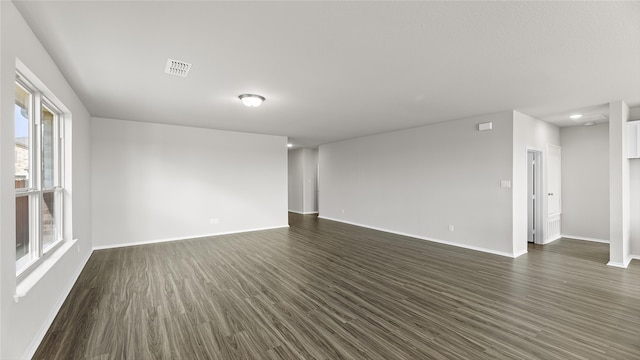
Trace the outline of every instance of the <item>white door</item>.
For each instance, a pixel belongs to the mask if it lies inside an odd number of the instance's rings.
[[[561,147],[553,145],[547,145],[547,193],[548,199],[547,199],[548,217],[560,215],[561,211]]]
[[[528,231],[527,242],[536,243],[536,231],[538,219],[538,209],[537,196],[538,178],[537,173],[538,169],[538,165],[536,161],[536,152],[529,151],[527,155],[527,189],[528,195],[527,199],[528,213]]]
[[[547,210],[545,230],[545,242],[555,240],[561,236],[561,154],[561,147],[549,144],[547,147],[546,177],[547,181],[546,196],[547,194]]]

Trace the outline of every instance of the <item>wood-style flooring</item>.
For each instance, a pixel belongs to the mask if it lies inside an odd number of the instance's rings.
[[[313,216],[290,215],[290,228],[106,250],[95,251],[37,351],[35,359],[513,359],[640,359],[640,264],[634,261],[627,270],[607,266],[609,245],[565,239],[543,246],[530,246],[528,254],[512,259],[319,219]]]

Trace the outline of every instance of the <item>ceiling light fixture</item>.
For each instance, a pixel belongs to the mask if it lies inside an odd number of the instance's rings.
[[[574,119],[578,119],[582,117],[584,115],[580,114],[574,114],[569,116],[570,118],[576,120]]]
[[[264,97],[259,95],[253,94],[243,94],[238,96],[238,97],[245,106],[250,107],[256,107],[260,106],[265,99]]]
[[[592,126],[596,124],[593,122],[587,122],[582,125],[587,126]]]
[[[293,147],[293,144],[289,143],[287,145],[288,149],[289,148]]]

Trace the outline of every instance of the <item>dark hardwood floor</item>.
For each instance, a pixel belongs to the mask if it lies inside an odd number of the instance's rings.
[[[290,214],[290,228],[124,248],[95,251],[37,351],[35,359],[603,359],[640,359],[640,264],[635,260],[627,270],[606,266],[609,245],[564,239],[544,246],[529,246],[529,254],[512,259],[390,234],[306,216]]]

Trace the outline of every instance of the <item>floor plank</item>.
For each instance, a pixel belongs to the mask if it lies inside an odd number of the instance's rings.
[[[608,244],[562,239],[547,245],[529,245],[529,253],[516,260],[296,214],[290,214],[290,228],[114,249],[95,251],[35,354],[34,359],[496,359],[640,359],[640,265],[634,261],[627,270],[607,266]]]

